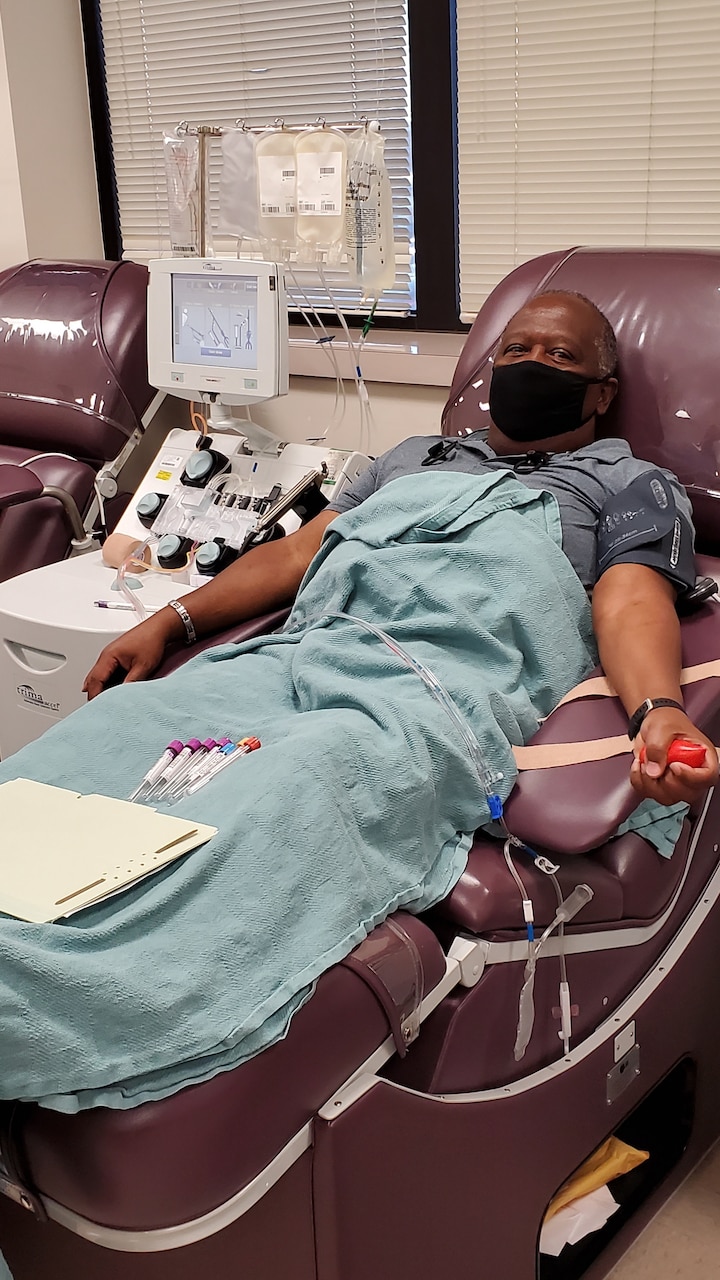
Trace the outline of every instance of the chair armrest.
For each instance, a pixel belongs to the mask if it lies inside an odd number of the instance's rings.
[[[0,464],[0,510],[25,503],[41,496],[44,488],[42,481],[31,471],[27,468],[11,464]]]
[[[288,617],[290,609],[282,609],[236,625],[212,636],[203,639],[190,646],[175,646],[152,677],[159,678],[169,674],[193,657],[206,650],[227,643],[238,643],[262,635],[268,634],[280,628]]]
[[[505,808],[509,829],[523,841],[563,854],[585,853],[604,844],[642,801],[629,784],[630,755],[623,755],[600,761],[521,773]],[[535,744],[582,741],[627,733],[627,717],[618,699],[604,697],[567,704],[552,714],[531,741]],[[720,606],[710,603],[682,622],[683,665],[687,667],[720,657]],[[712,677],[684,687],[684,700],[688,717],[717,744],[720,740],[720,679]]]

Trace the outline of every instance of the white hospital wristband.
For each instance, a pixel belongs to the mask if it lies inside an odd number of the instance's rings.
[[[185,629],[186,637],[185,643],[188,645],[195,643],[197,639],[197,634],[191,617],[184,605],[179,600],[172,600],[168,602],[168,606],[175,610],[183,623]]]

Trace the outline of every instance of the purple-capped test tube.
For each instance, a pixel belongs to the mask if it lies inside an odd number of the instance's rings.
[[[183,749],[183,743],[178,740],[174,740],[168,744],[165,751],[143,778],[128,798],[131,802],[141,797],[141,792],[148,792],[160,778],[163,772],[174,760]]]
[[[215,743],[213,747],[202,760],[197,759],[193,759],[189,772],[183,776],[183,785],[181,791],[184,796],[188,786],[193,782],[198,775],[205,772],[222,753],[224,747],[228,746],[232,742],[232,738],[224,737]]]
[[[165,769],[156,782],[146,799],[151,798],[155,800],[161,799],[170,789],[173,782],[185,764],[202,746],[201,741],[195,738],[190,738],[174,759]]]
[[[169,789],[161,797],[167,802],[173,803],[182,794],[187,777],[197,769],[200,763],[206,761],[218,745],[217,740],[209,738],[201,742],[199,746],[174,775]]]

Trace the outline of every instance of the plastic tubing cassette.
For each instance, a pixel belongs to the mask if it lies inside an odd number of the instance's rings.
[[[370,460],[358,452],[331,449],[321,445],[279,444],[276,453],[247,453],[241,434],[219,432],[203,438],[188,430],[175,429],[167,436],[117,527],[118,532],[143,540],[151,533],[159,541],[152,556],[159,567],[188,574],[188,582],[220,570],[247,547],[255,535],[277,536],[294,531],[360,475]],[[297,487],[298,491],[290,510],[285,502]],[[308,480],[305,493],[301,481]]]

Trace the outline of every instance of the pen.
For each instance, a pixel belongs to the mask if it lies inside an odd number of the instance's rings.
[[[118,601],[97,600],[93,602],[95,607],[112,610],[127,611],[135,611],[135,606],[129,603]],[[153,613],[158,611],[162,606],[145,606],[146,612]]]

